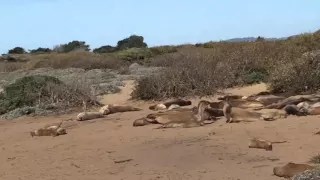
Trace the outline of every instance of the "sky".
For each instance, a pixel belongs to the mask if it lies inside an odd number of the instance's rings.
[[[56,45],[67,43],[73,40],[85,41],[92,49],[105,45],[115,45],[120,40],[134,34],[143,36],[148,46],[169,45],[174,45],[188,43],[197,43],[211,41],[216,41],[240,37],[283,37],[308,32],[313,32],[320,28],[320,0],[60,0],[0,0],[0,53],[7,53],[8,49],[20,46],[27,50],[42,47],[52,48]]]

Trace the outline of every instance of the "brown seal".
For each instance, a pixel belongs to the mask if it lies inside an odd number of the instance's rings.
[[[51,136],[55,137],[61,135],[67,134],[66,130],[63,128],[61,128],[61,126],[63,122],[62,120],[58,126],[50,126],[45,128],[41,128],[34,131],[31,131],[30,133],[31,137],[38,136]]]
[[[163,125],[156,129],[167,128],[179,128],[179,127],[183,128],[198,127],[206,124],[210,124],[214,122],[213,119],[215,118],[206,113],[205,111],[207,106],[208,106],[208,102],[204,101],[200,102],[199,101],[198,107],[189,109],[185,108],[175,109],[163,112],[152,113],[147,115],[145,118],[140,118],[134,121],[133,124],[135,126],[141,126],[149,124],[159,124]]]
[[[142,109],[134,107],[127,105],[122,105],[112,104],[108,104],[110,105],[106,105],[100,108],[99,112],[103,114],[104,115],[112,114],[120,112],[138,111],[139,111],[143,110]]]
[[[218,97],[218,100],[224,100],[228,99],[230,100],[233,99],[231,100],[236,99],[240,99],[244,97],[241,95],[224,95],[226,96]]]
[[[224,107],[223,105],[223,110],[224,116],[226,119],[226,123],[231,123],[232,121],[231,113],[232,111],[232,106],[229,104],[228,99],[224,101],[223,100]]]
[[[183,106],[187,106],[192,104],[192,102],[190,101],[185,100],[181,99],[172,99],[174,100],[169,100],[159,104],[149,106],[149,109],[152,110],[158,110],[157,107],[157,106],[161,105],[161,109],[163,105],[164,106],[166,106],[164,107],[169,108],[170,106],[174,104],[176,105]]]
[[[300,110],[297,105],[291,104],[289,104],[284,107],[284,111],[285,111],[287,115],[291,115],[302,116],[306,116],[308,115],[307,111]]]
[[[152,123],[146,119],[148,118],[142,117],[144,118],[140,118],[134,121],[133,124],[134,127],[139,126],[144,126]]]
[[[297,174],[301,173],[307,170],[311,170],[315,168],[316,167],[306,164],[299,164],[290,162],[285,165],[281,167],[274,167],[273,170],[273,174],[279,177],[290,178]]]
[[[104,116],[102,113],[98,112],[82,112],[78,114],[76,118],[76,120],[81,121],[90,120],[99,118],[103,118]]]
[[[272,143],[268,141],[262,139],[254,138],[250,140],[249,144],[249,148],[253,148],[264,149],[267,151],[272,151],[273,147],[272,148]]]

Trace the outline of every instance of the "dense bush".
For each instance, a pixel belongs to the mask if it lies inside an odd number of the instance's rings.
[[[92,51],[95,53],[109,53],[116,52],[118,49],[115,47],[108,45],[104,45],[106,46],[102,46],[98,48],[96,48]]]
[[[233,84],[235,79],[231,73],[230,68],[223,63],[216,61],[209,61],[210,57],[199,57],[198,59],[194,59],[189,57],[185,57],[185,58],[172,62],[171,66],[166,68],[158,73],[155,73],[149,76],[145,76],[138,80],[131,95],[135,99],[142,99],[146,100],[167,98],[174,97],[181,97],[198,95],[201,96],[211,95],[215,93],[219,89],[226,87],[231,84]]]
[[[159,55],[171,53],[177,52],[178,51],[177,47],[173,46],[159,46],[157,47],[152,47],[148,49],[150,49],[154,56]]]
[[[279,63],[275,68],[273,72],[271,73],[269,83],[270,81],[270,89],[275,92],[292,92],[299,93],[307,90],[312,92],[316,91],[320,89],[320,50],[316,51],[313,51],[303,54],[301,58],[294,59],[289,63]]]
[[[9,54],[22,54],[26,53],[25,49],[21,47],[16,47],[14,48],[9,50],[8,53]]]
[[[44,48],[38,47],[40,48],[30,50],[28,51],[32,54],[37,53],[49,53],[53,51],[49,48]]]
[[[13,83],[9,85],[4,88],[4,92],[0,98],[0,115],[15,109],[20,108],[27,106],[45,106],[51,104],[59,104],[59,108],[73,107],[81,105],[83,101],[91,101],[90,91],[87,86],[82,84],[78,84],[73,86],[67,85],[58,79],[54,77],[41,75],[36,75],[32,76],[28,76],[18,79]]]
[[[145,60],[153,56],[153,55],[150,49],[146,48],[130,48],[125,50],[119,51],[116,53],[116,57],[120,59],[124,60],[131,63],[134,62],[144,61]]]
[[[79,41],[73,40],[75,41],[72,41],[68,43],[59,45],[54,48],[53,51],[59,53],[66,53],[74,51],[90,51],[90,45],[87,45],[85,41]]]
[[[125,38],[117,42],[117,47],[115,47],[119,50],[122,50],[132,48],[144,48],[148,47],[146,43],[144,41],[144,37],[142,36],[134,35],[129,36],[131,37]]]

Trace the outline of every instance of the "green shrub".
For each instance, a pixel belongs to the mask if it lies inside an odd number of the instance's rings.
[[[1,98],[0,99],[0,114],[2,114],[15,109],[24,107],[29,106],[45,106],[49,104],[57,103],[61,105],[61,108],[69,107],[73,107],[81,105],[83,101],[87,101],[90,100],[90,94],[87,90],[83,88],[85,86],[72,87],[65,84],[57,78],[49,76],[39,75],[32,76],[28,76],[18,79],[13,83],[5,87]]]
[[[267,74],[262,72],[258,72],[254,71],[255,72],[251,72],[251,73],[246,75],[245,80],[246,84],[252,84],[264,82],[266,81],[268,75]]]
[[[177,52],[179,50],[174,46],[158,46],[160,47],[155,47],[149,48],[154,56],[156,55],[160,55],[165,54]]]
[[[116,52],[116,57],[120,59],[124,60],[131,63],[134,62],[138,61],[142,61],[149,58],[153,56],[153,55],[150,49],[146,48],[131,48],[129,49],[128,49]]]

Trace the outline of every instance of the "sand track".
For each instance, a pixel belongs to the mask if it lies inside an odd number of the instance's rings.
[[[152,112],[147,108],[150,104],[143,102],[129,102],[142,107],[144,111],[113,114],[102,119],[84,122],[67,121],[68,135],[56,137],[30,137],[28,132],[36,128],[41,127],[47,124],[59,122],[63,119],[75,118],[76,114],[72,114],[53,117],[40,117],[36,118],[24,117],[14,121],[0,121],[0,128],[0,162],[2,166],[0,172],[0,179],[6,180],[31,179],[51,180],[55,179],[64,180],[103,180],[107,179],[140,180],[154,180],[163,179],[167,180],[230,179],[252,179],[267,180],[280,179],[272,175],[272,168],[277,165],[282,165],[290,161],[299,162],[306,162],[313,155],[318,154],[320,136],[312,133],[319,131],[320,123],[319,117],[290,117],[286,119],[270,122],[262,122],[231,124],[226,124],[222,121],[207,126],[187,129],[168,129],[156,130],[157,124],[143,127],[132,127],[132,123],[135,119]],[[288,143],[274,145],[273,151],[268,151],[247,148],[249,137],[260,137],[271,141],[278,140],[287,140]],[[106,96],[104,102],[121,104],[127,102],[130,92],[130,85],[123,89],[122,94]],[[261,85],[244,89],[232,90],[233,92],[242,93],[248,95],[257,89],[261,90],[265,87]],[[122,163],[115,163],[115,161],[126,161]],[[196,98],[193,102],[197,102]]]

